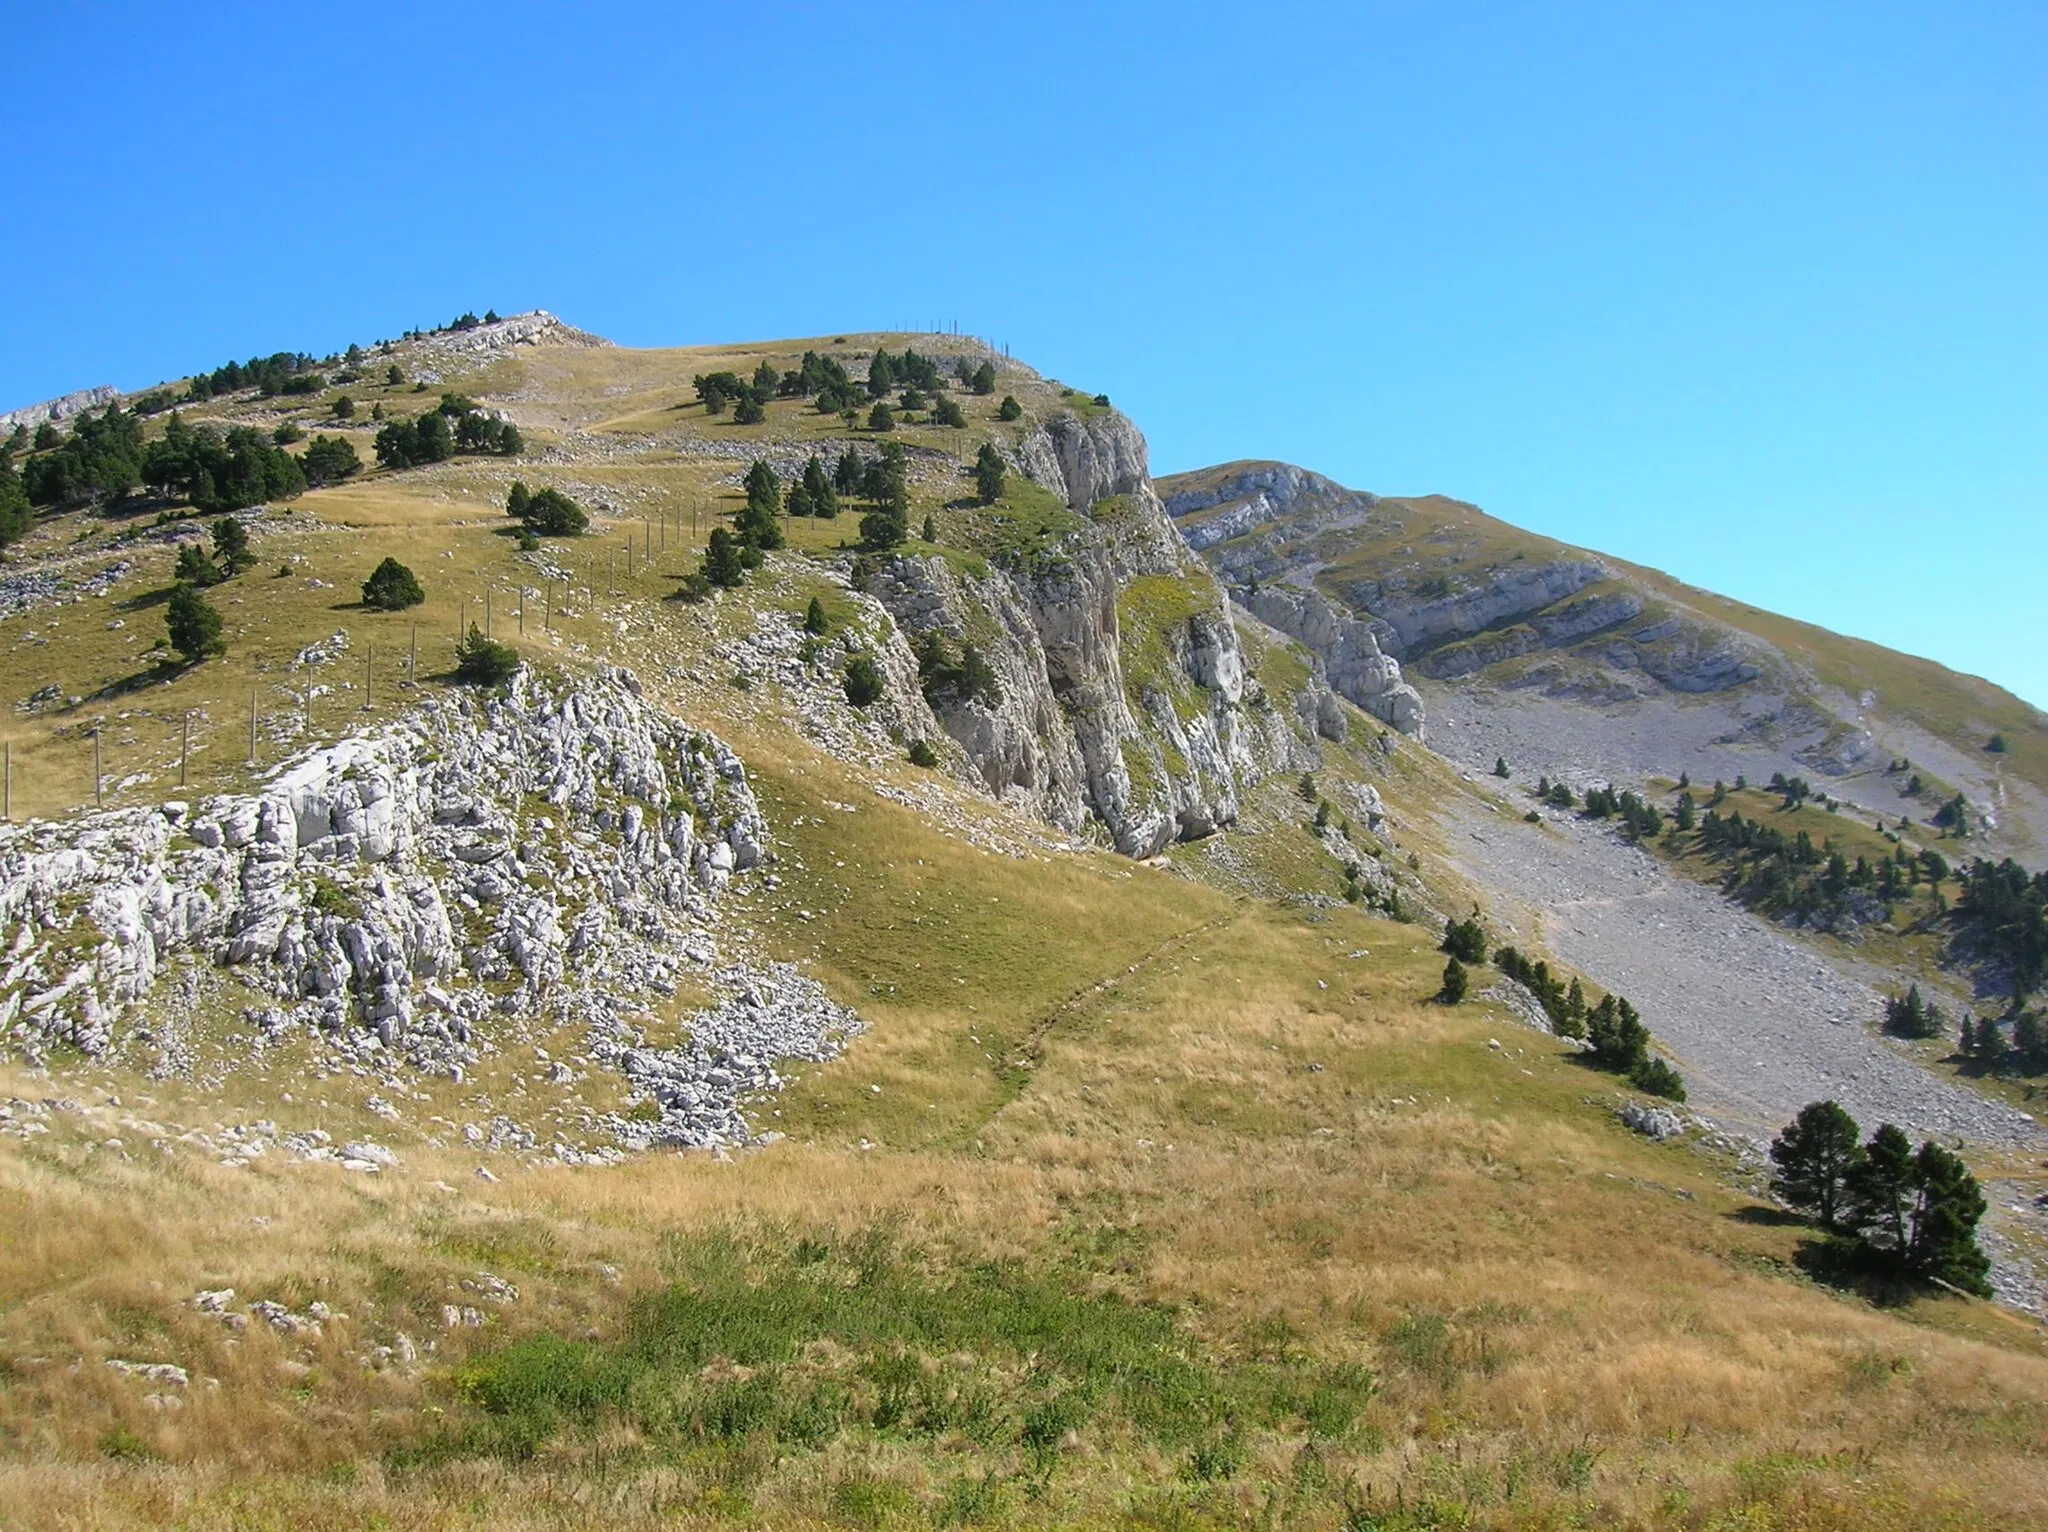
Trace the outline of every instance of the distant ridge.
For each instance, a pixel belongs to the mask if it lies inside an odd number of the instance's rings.
[[[0,431],[10,431],[17,425],[36,426],[46,422],[60,421],[83,412],[101,407],[120,398],[122,391],[110,385],[100,385],[0,414]]]

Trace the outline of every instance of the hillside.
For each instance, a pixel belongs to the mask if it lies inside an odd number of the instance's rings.
[[[1993,827],[1989,845],[2039,862],[2048,846],[2048,718],[1999,688],[1932,663],[1736,603],[1647,569],[1536,536],[1446,497],[1383,497],[1344,488],[1305,470],[1272,463],[1234,463],[1162,480],[1160,491],[1185,536],[1241,595],[1257,586],[1308,587],[1372,627],[1430,701],[1438,748],[1481,768],[1503,753],[1537,771],[1637,777],[1686,771],[1699,781],[1804,773],[1875,814],[1925,816],[1883,769],[1901,757],[1968,798]],[[1546,753],[1547,741],[1579,739],[1573,754]]]
[[[1817,1054],[1791,1025],[1739,1033],[1758,1070],[1736,1077],[1663,967],[1607,971],[1643,850],[1475,771],[1491,726],[1518,737],[1518,779],[1603,686],[1664,719],[1771,705],[1778,721],[1724,745],[1698,724],[1702,760],[1795,761],[1827,737],[1825,635],[1775,650],[1652,575],[1549,547],[1451,502],[1378,502],[1284,469],[1301,521],[1256,522],[1230,476],[1152,482],[1139,430],[1107,403],[957,336],[858,335],[632,351],[529,314],[167,389],[180,425],[307,460],[312,437],[351,442],[361,469],[235,508],[252,558],[201,592],[220,614],[222,651],[187,664],[162,644],[177,569],[222,544],[188,497],[144,483],[43,508],[0,557],[0,665],[14,823],[0,831],[0,1206],[0,1520],[31,1526],[1523,1526],[2031,1527],[2047,1514],[2048,1342],[2036,1321],[2044,1137],[2028,1116],[1968,1091],[1853,1023]],[[1957,1140],[1991,1190],[1995,1303],[1844,1271],[1839,1251],[1765,1195],[1758,1140],[1833,1084],[1863,1118]],[[1605,993],[1627,990],[1693,1094],[1677,1113],[1552,1030],[1528,988],[1477,965],[1464,1003],[1442,1004],[1444,917],[1476,909],[1485,928]],[[1723,978],[1750,1001],[1808,948],[1704,889],[1760,956]],[[1562,633],[1630,600],[1672,632],[1627,627],[1635,669]],[[506,507],[514,482],[582,508],[588,532],[524,536]],[[449,453],[379,468],[379,433],[436,414]],[[469,628],[518,650],[515,674],[466,685],[457,640]],[[387,556],[417,575],[421,603],[377,612],[357,598]],[[1598,940],[1544,920],[1612,876]],[[792,491],[816,455],[837,515],[789,514]],[[756,539],[714,585],[712,533]],[[1945,692],[1884,726],[1937,731]],[[171,437],[163,398],[136,425],[144,449]],[[2035,790],[2013,722],[2009,791]],[[1556,647],[1486,647],[1518,624]]]

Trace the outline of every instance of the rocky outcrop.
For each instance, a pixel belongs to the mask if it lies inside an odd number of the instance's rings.
[[[1594,560],[1584,559],[1517,565],[1453,589],[1427,595],[1428,585],[1412,588],[1406,580],[1352,582],[1341,592],[1347,603],[1384,621],[1393,633],[1393,652],[1403,657],[1529,617],[1609,577],[1606,569]],[[1633,611],[1641,610],[1640,596]]]
[[[1426,714],[1420,694],[1402,679],[1400,663],[1384,652],[1374,625],[1352,616],[1318,593],[1290,586],[1264,586],[1241,594],[1241,602],[1263,622],[1300,642],[1317,658],[1330,686],[1361,708],[1406,735],[1422,738],[1426,730]]]
[[[0,414],[0,433],[9,433],[17,426],[24,426],[32,431],[42,423],[62,421],[84,412],[101,408],[118,400],[121,392],[109,384],[65,394],[61,397]]]
[[[1067,413],[1029,435],[1016,453],[1020,468],[1078,513],[1075,529],[1028,557],[999,558],[980,576],[935,557],[882,560],[866,585],[913,641],[935,632],[955,646],[971,643],[995,673],[997,687],[978,696],[926,688],[937,719],[990,791],[1025,803],[1068,830],[1097,820],[1121,853],[1152,856],[1174,840],[1203,837],[1235,821],[1243,787],[1261,770],[1240,715],[1246,668],[1223,593],[1208,570],[1182,546],[1152,489],[1144,439],[1123,416]]]
[[[591,678],[553,689],[520,675],[503,699],[436,698],[400,723],[305,754],[259,791],[0,831],[0,927],[14,933],[0,972],[0,1039],[32,1058],[59,1044],[100,1056],[117,1047],[117,1023],[154,992],[181,955],[226,968],[241,985],[276,1002],[249,1015],[263,1037],[306,1026],[345,1053],[445,1072],[474,1063],[492,1015],[553,1012],[597,1025],[591,1051],[665,1084],[663,1101],[689,1101],[693,1114],[633,1128],[639,1138],[730,1134],[737,1091],[762,1084],[775,1049],[759,1045],[744,1063],[681,1051],[665,1059],[638,1047],[629,1016],[693,969],[702,980],[717,956],[706,922],[726,882],[763,862],[769,835],[740,761],[724,744],[646,705],[631,674],[602,665]],[[858,1023],[785,975],[780,1010],[756,996],[740,1006],[791,1051],[826,1056]],[[800,999],[808,1022],[786,1013]]]

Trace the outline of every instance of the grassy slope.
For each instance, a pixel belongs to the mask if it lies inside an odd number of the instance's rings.
[[[518,1068],[411,1105],[403,1129],[369,1118],[346,1084],[303,1079],[287,1055],[220,1092],[92,1069],[0,1078],[0,1095],[71,1097],[96,1111],[198,1123],[258,1113],[397,1143],[406,1169],[372,1181],[272,1157],[243,1170],[63,1111],[35,1139],[0,1139],[0,1338],[0,1501],[28,1524],[296,1525],[830,1524],[913,1525],[964,1508],[1031,1525],[1341,1524],[1347,1498],[1401,1499],[1411,1525],[1610,1521],[1826,1526],[2029,1525],[2045,1511],[2033,1450],[2048,1427],[2048,1361],[2037,1332],[1978,1305],[1942,1301],[1886,1313],[1810,1285],[1793,1264],[1802,1231],[1752,1212],[1713,1158],[1635,1139],[1613,1123],[1610,1083],[1488,1008],[1427,1005],[1442,962],[1422,927],[1232,897],[1207,883],[1097,855],[1018,859],[976,851],[884,799],[724,687],[683,688],[670,664],[746,616],[748,600],[690,612],[658,603],[687,554],[621,579],[611,600],[594,540],[565,553],[596,588],[536,651],[628,657],[742,748],[778,834],[782,888],[747,896],[770,950],[805,962],[873,1028],[840,1063],[807,1071],[768,1120],[789,1139],[734,1161],[658,1155],[609,1170],[510,1169],[493,1185],[427,1135],[524,1086]],[[648,1373],[658,1404],[586,1421],[556,1393],[489,1416],[456,1382],[522,1335],[584,1336],[614,1355],[637,1299],[674,1280],[722,1282],[711,1236],[736,1230],[747,1268],[789,1285],[800,1248],[857,1284],[861,1230],[884,1229],[914,1309],[985,1261],[1074,1298],[1071,1321],[1200,1374],[1208,1413],[1174,1427],[1103,1394],[1041,1453],[1026,1415],[1033,1388],[1086,1388],[1058,1356],[1036,1371],[995,1305],[921,1343],[784,1304],[762,1321],[850,1400],[843,1434],[820,1450],[675,1426],[727,1372]],[[230,657],[124,699],[133,802],[163,797],[171,718],[188,706],[216,713],[207,782],[240,776],[232,705],[302,644],[343,625],[396,654],[410,623],[332,609],[378,555],[402,547],[433,593],[424,627],[452,635],[460,593],[521,578],[493,507],[508,478],[635,489],[683,514],[727,464],[460,464],[308,496],[240,582]],[[668,409],[692,371],[752,362],[752,353],[543,352],[521,360],[522,425],[632,404],[716,436],[723,428]],[[1291,780],[1261,787],[1243,833],[1174,854],[1191,871],[1227,854],[1256,875],[1233,886],[1335,888],[1336,864],[1303,830]],[[43,613],[0,629],[0,679],[17,693],[48,672],[79,692],[134,669],[131,648],[74,605],[48,647],[6,643]],[[920,1375],[955,1365],[997,1395],[981,1436],[860,1418],[904,1345]],[[1405,825],[1456,776],[1415,746],[1380,760],[1367,727],[1320,779],[1374,781]],[[315,1343],[225,1331],[183,1300],[220,1286],[347,1313]],[[478,1331],[441,1332],[439,1310],[479,1268],[516,1280],[523,1295]],[[51,766],[39,803],[76,804],[55,769],[80,713],[14,723],[17,752]],[[176,1410],[95,1364],[105,1356],[181,1362],[197,1380]],[[440,1344],[419,1373],[366,1371],[358,1354],[399,1331]],[[270,575],[282,547],[304,552],[333,591]],[[1315,1405],[1303,1388],[1341,1376],[1356,1415]],[[800,549],[852,536],[845,522],[795,527]],[[346,695],[315,700],[315,728],[336,727]],[[1280,647],[1261,663],[1276,684],[1300,658]],[[162,580],[151,562],[110,603]],[[538,1458],[503,1455],[516,1425]]]

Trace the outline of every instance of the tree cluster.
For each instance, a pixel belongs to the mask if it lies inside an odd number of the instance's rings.
[[[1662,816],[1656,807],[1630,791],[1617,792],[1611,785],[1589,789],[1585,794],[1583,816],[1592,819],[1619,818],[1626,838],[1632,842],[1646,838],[1654,838],[1662,829]]]
[[[13,468],[10,455],[0,454],[0,548],[27,534],[33,524],[33,510],[20,478]]]
[[[226,512],[300,494],[308,484],[302,463],[252,429],[238,426],[223,433],[210,425],[189,426],[174,411],[162,438],[150,445],[143,457],[142,480],[165,496],[183,499],[204,512]]]
[[[840,413],[857,407],[864,395],[837,359],[806,350],[797,368],[779,371],[764,358],[749,379],[729,370],[698,375],[693,379],[697,400],[711,416],[722,415],[728,407],[735,407],[735,421],[740,424],[756,424],[765,418],[765,407],[772,398],[811,398],[821,414]]]
[[[1772,1191],[1787,1204],[1815,1219],[1828,1233],[1850,1242],[1861,1261],[1899,1277],[1944,1283],[1987,1297],[1989,1261],[1976,1242],[1976,1228],[1987,1207],[1981,1191],[1962,1159],[1928,1140],[1915,1151],[1906,1132],[1887,1122],[1862,1144],[1854,1117],[1832,1100],[1810,1103],[1771,1145]]]
[[[1952,915],[1961,940],[1981,957],[2007,971],[2016,1001],[2038,989],[2048,968],[2048,872],[2030,874],[2010,857],[1995,863],[1979,857],[1962,875],[1962,887]]]
[[[312,370],[316,365],[313,358],[304,354],[280,352],[267,357],[255,357],[244,363],[230,362],[208,373],[194,375],[187,384],[186,402],[200,402],[216,397],[253,389],[266,398],[283,395],[305,395],[319,392],[325,385],[324,377]]]
[[[1653,1037],[1637,1010],[1626,998],[1609,992],[1589,1008],[1580,980],[1573,978],[1568,987],[1552,974],[1545,960],[1530,960],[1510,946],[1502,946],[1493,957],[1497,968],[1534,994],[1558,1036],[1589,1041],[1592,1060],[1603,1068],[1626,1077],[1640,1089],[1681,1102],[1687,1098],[1681,1076],[1665,1061],[1650,1053]]]
[[[2000,1018],[1986,1016],[1977,1020],[1966,1014],[1961,1022],[1959,1049],[1964,1058],[1983,1069],[2001,1073],[2036,1075],[2048,1072],[2048,1022],[2038,1010],[2015,1010],[2009,1014],[2010,1036]]]
[[[124,499],[143,482],[145,451],[139,418],[114,404],[98,416],[87,413],[77,416],[68,435],[60,435],[48,421],[38,428],[34,440],[36,452],[22,467],[22,486],[30,503],[37,506],[63,507],[91,502],[102,504]]]
[[[946,388],[945,380],[936,360],[918,353],[907,346],[901,356],[892,356],[884,349],[878,349],[871,361],[865,386],[868,397],[874,400],[883,399],[893,391],[912,390],[925,394],[938,394]]]
[[[1945,1029],[1938,1007],[1923,998],[1916,983],[1911,985],[1907,995],[1887,997],[1885,1004],[1885,1025],[1888,1030],[1904,1037],[1923,1040],[1942,1035]]]
[[[510,456],[523,452],[525,442],[515,423],[486,414],[475,401],[455,393],[444,393],[440,406],[415,420],[387,422],[378,432],[373,445],[379,464],[388,469],[397,470],[444,461],[459,453]]]
[[[352,443],[345,438],[315,435],[299,461],[307,484],[317,487],[340,482],[362,470],[362,462]]]
[[[1902,845],[1874,861],[1860,854],[1851,862],[1830,837],[1817,844],[1804,828],[1789,835],[1779,828],[1734,813],[1724,817],[1711,806],[1699,820],[1697,845],[1702,852],[1725,867],[1722,892],[1748,907],[1773,915],[1788,914],[1831,921],[1854,913],[1854,895],[1879,899],[1886,908],[1911,897],[1923,885],[1935,898],[1950,870],[1945,858],[1932,851],[1912,852]]]
[[[813,454],[807,461],[797,481],[789,491],[785,507],[790,517],[836,518],[839,513],[838,493],[834,475],[827,472],[821,460]]]

